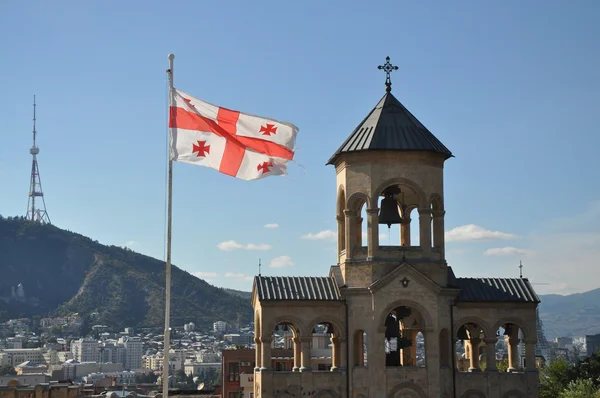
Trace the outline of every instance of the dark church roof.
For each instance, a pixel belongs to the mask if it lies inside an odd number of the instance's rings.
[[[323,301],[342,300],[333,277],[276,277],[256,276],[254,281],[259,301],[272,300],[310,300]]]
[[[451,152],[388,91],[382,98],[375,107],[367,116],[329,160],[327,164],[333,164],[338,156],[345,153],[371,150],[418,151],[431,151],[440,153],[445,155],[446,159],[452,156]]]
[[[456,300],[463,302],[518,302],[539,303],[540,300],[527,278],[456,278],[449,266],[449,284],[461,290]]]

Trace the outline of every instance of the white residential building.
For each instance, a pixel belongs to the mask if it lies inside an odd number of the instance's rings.
[[[15,366],[21,363],[29,361],[38,364],[45,364],[46,362],[43,355],[44,351],[42,348],[30,348],[26,349],[20,348],[22,349],[6,349],[0,350],[0,366],[6,365],[11,366]]]
[[[214,332],[224,333],[227,329],[227,323],[223,321],[217,321],[213,323],[213,328]]]
[[[142,369],[143,343],[139,337],[125,337],[121,339],[126,350],[125,364],[125,368],[129,370]]]
[[[98,362],[99,356],[99,346],[97,341],[92,339],[84,338],[86,339],[82,339],[71,341],[71,351],[73,354],[73,359],[74,359],[80,362]]]

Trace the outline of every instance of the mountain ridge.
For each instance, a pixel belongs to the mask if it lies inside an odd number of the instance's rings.
[[[0,320],[10,317],[60,315],[76,312],[84,314],[98,313],[98,318],[93,321],[116,327],[135,326],[157,326],[164,323],[164,262],[128,249],[115,246],[103,245],[82,235],[47,224],[34,223],[19,217],[11,218],[0,218]],[[223,320],[229,323],[247,323],[251,321],[252,311],[249,300],[210,284],[173,265],[172,270],[172,324],[176,326],[188,322],[193,322],[200,327],[208,327],[216,320]],[[20,283],[24,284],[25,297],[13,297],[13,288]]]

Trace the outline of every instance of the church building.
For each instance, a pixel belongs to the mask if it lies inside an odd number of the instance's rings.
[[[336,178],[337,264],[330,267],[328,276],[296,277],[256,276],[253,283],[252,301],[254,312],[256,354],[254,374],[254,397],[382,398],[522,398],[539,396],[539,376],[536,366],[536,311],[539,299],[527,278],[481,278],[457,277],[445,259],[444,222],[445,212],[443,175],[445,161],[453,154],[391,94],[390,72],[398,68],[391,65],[388,58],[380,68],[386,72],[386,93],[326,163],[335,167]],[[283,336],[287,336],[288,348],[293,354],[293,368],[274,369],[273,346]],[[390,228],[397,228],[398,241],[383,245],[379,238]],[[315,335],[327,337],[330,355],[323,360],[322,347],[315,347]]]

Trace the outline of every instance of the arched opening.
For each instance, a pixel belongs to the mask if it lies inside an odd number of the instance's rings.
[[[425,323],[422,316],[416,309],[405,306],[399,306],[392,310],[387,316],[385,320],[385,344],[386,366],[390,367],[401,366],[422,367],[426,366],[425,357],[425,340],[422,333]]]
[[[450,335],[449,330],[444,328],[440,332],[439,338],[440,360],[440,367],[448,367],[452,365],[450,360],[451,356],[451,351],[450,346],[451,342],[450,339]]]
[[[367,246],[368,236],[367,238],[368,229],[367,214],[366,209],[367,207],[366,202],[363,201],[359,206],[359,209],[357,213],[356,226],[356,231],[361,231],[357,236],[356,246],[362,248]]]
[[[363,330],[358,330],[354,333],[353,344],[353,351],[354,355],[353,360],[353,366],[367,366],[368,357],[367,350],[367,333]]]
[[[485,362],[482,366],[481,360],[485,359],[486,351],[486,338],[484,330],[479,324],[470,322],[461,325],[457,334],[456,352],[457,356],[456,361],[456,369],[461,372],[477,372],[485,370]],[[492,349],[494,348],[492,343]]]
[[[322,371],[330,371],[334,366],[335,359],[334,336],[335,332],[332,324],[327,322],[323,322],[316,324],[312,330],[311,355],[311,366],[313,370]]]
[[[419,197],[414,188],[401,184],[387,186],[381,192],[378,205],[380,210],[379,213],[379,223],[381,228],[379,231],[380,238],[384,238],[380,244],[385,247],[394,246],[418,246],[419,239],[418,228],[418,216],[416,221],[412,221],[411,213],[413,208],[418,208],[419,204]]]
[[[346,200],[345,193],[343,189],[341,189],[338,194],[337,207],[337,217],[336,215],[338,226],[338,255],[342,255],[345,251],[346,247],[345,234],[346,230],[345,217],[344,211],[346,208]]]
[[[434,194],[431,199],[430,204],[431,215],[430,238],[431,246],[438,251],[442,251],[444,246],[444,219],[445,213],[443,207],[441,196]]]
[[[419,213],[417,207],[411,207],[407,212],[409,219],[409,229],[408,227],[409,234],[408,241],[410,246],[419,247],[420,245],[420,230]],[[413,218],[416,221],[412,221]]]
[[[524,343],[525,335],[524,330],[517,324],[513,322],[502,322],[496,331],[497,339],[495,346],[497,365],[498,371],[509,372],[517,372],[526,367],[526,348]],[[535,352],[533,356],[535,359]]]
[[[296,327],[292,324],[288,322],[282,322],[276,325],[272,333],[272,341],[270,346],[271,350],[270,364],[265,364],[265,357],[262,358],[262,366],[277,371],[297,371],[300,366],[300,346],[299,333]]]

